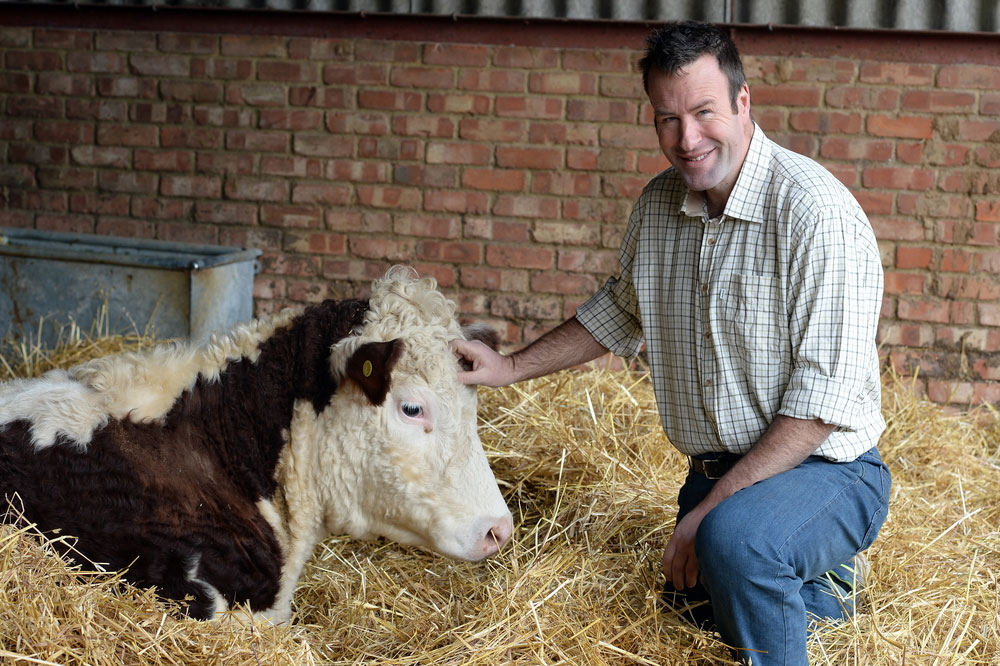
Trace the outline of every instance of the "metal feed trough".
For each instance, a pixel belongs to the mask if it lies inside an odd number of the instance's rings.
[[[253,314],[253,282],[260,250],[95,235],[0,228],[0,337],[37,336],[40,319],[53,324],[43,326],[42,341],[54,345],[59,326],[74,321],[86,332],[106,302],[109,333],[153,333],[159,338],[188,338],[194,341],[204,340],[214,331],[225,330],[233,324],[250,319]]]

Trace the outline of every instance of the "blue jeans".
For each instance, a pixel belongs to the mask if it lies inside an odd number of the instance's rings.
[[[854,612],[835,591],[824,573],[852,560],[853,556],[870,546],[887,516],[890,474],[874,447],[851,463],[835,463],[813,455],[797,467],[739,491],[712,510],[699,526],[695,547],[700,569],[700,585],[677,594],[668,581],[665,597],[678,608],[687,605],[686,616],[705,628],[716,627],[725,643],[736,649],[739,658],[754,665],[804,666],[808,664],[806,645],[809,616],[839,620]],[[715,482],[691,471],[679,493],[678,521],[706,496]]]

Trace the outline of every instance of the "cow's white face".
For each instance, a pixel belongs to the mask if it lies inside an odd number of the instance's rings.
[[[347,363],[347,379],[338,390],[326,414],[339,422],[327,436],[329,464],[337,486],[331,486],[333,505],[327,508],[329,530],[345,530],[357,537],[383,536],[405,544],[427,548],[457,559],[477,561],[496,553],[512,534],[512,519],[487,460],[477,433],[477,398],[475,389],[462,384],[457,380],[458,361],[443,338],[430,345],[404,340],[360,346]],[[353,497],[345,497],[343,491],[351,484]],[[349,524],[343,524],[345,510],[351,517]],[[437,364],[436,370],[428,373],[428,364]],[[388,378],[384,394],[380,385]]]

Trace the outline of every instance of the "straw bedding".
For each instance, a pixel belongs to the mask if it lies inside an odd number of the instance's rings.
[[[170,606],[114,575],[65,564],[48,543],[26,530],[0,527],[0,662],[23,664],[202,664],[206,665],[313,664],[730,664],[728,653],[715,637],[695,630],[665,611],[658,597],[663,580],[658,561],[673,523],[676,489],[684,473],[683,462],[660,430],[649,381],[637,373],[599,369],[564,373],[500,390],[481,390],[481,435],[515,519],[515,537],[499,556],[480,564],[459,563],[390,543],[331,538],[318,548],[297,589],[292,626],[278,628],[237,623],[201,623],[177,618]],[[1000,664],[1000,416],[992,410],[954,417],[915,396],[910,384],[888,377],[883,388],[888,429],[879,445],[895,476],[890,516],[869,556],[873,565],[868,609],[847,625],[820,628],[809,647],[813,664]],[[151,344],[144,336],[80,336],[78,332],[50,351],[24,344],[1,349],[0,378],[31,375],[97,355]]]

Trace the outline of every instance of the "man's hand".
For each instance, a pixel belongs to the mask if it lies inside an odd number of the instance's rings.
[[[458,376],[459,381],[468,385],[480,385],[492,387],[507,386],[515,381],[513,370],[513,358],[499,354],[485,344],[477,340],[469,341],[461,339],[454,339],[450,344],[454,352],[472,366],[469,371],[459,371]]]
[[[697,507],[678,522],[672,535],[667,544],[662,560],[662,567],[667,580],[671,582],[675,589],[682,590],[688,587],[694,587],[698,580],[698,563],[695,551],[695,539],[699,525],[707,512],[702,511]]]

